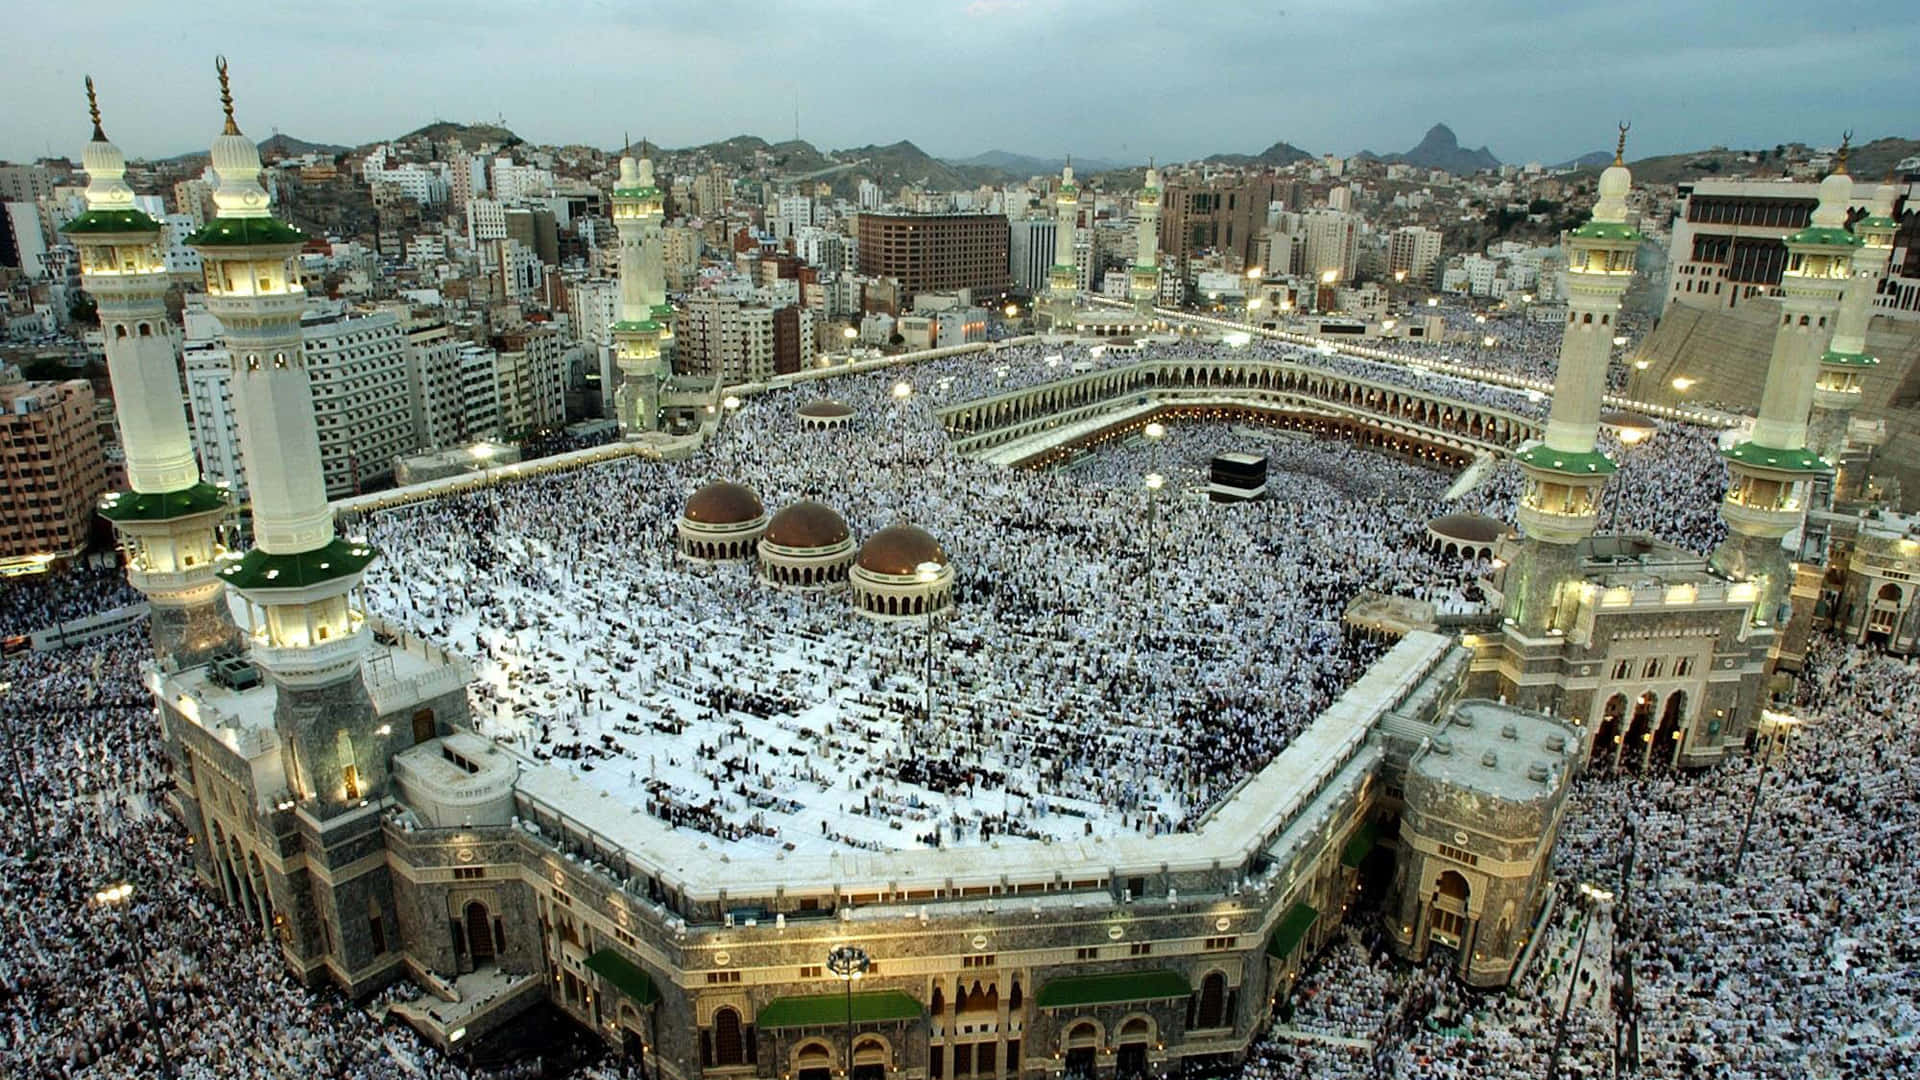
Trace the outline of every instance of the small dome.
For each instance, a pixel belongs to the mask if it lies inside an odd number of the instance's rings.
[[[806,402],[796,410],[799,416],[822,419],[847,417],[852,415],[852,409],[838,400],[824,398]]]
[[[728,525],[754,522],[765,515],[763,503],[752,490],[742,485],[725,481],[717,481],[705,485],[690,496],[685,505],[684,515],[687,520],[708,525]]]
[[[949,563],[948,556],[934,537],[922,529],[909,525],[895,525],[878,531],[862,545],[856,560],[859,568],[874,574],[912,577],[923,563],[934,563],[944,567]]]
[[[1631,186],[1631,174],[1629,169],[1623,165],[1616,164],[1608,167],[1602,172],[1598,185],[1598,198],[1592,214],[1593,220],[1610,223],[1624,223],[1626,219],[1627,199]]]
[[[1507,530],[1503,522],[1480,514],[1459,513],[1442,516],[1429,521],[1428,528],[1433,534],[1450,540],[1478,544],[1490,544],[1500,538]]]
[[[785,507],[773,515],[764,536],[764,542],[781,547],[806,550],[831,547],[847,540],[852,535],[844,519],[830,507],[812,500],[804,500]]]

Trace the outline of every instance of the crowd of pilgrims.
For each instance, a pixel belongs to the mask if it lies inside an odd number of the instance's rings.
[[[1556,908],[1528,967],[1511,990],[1474,992],[1452,980],[1441,953],[1416,966],[1391,958],[1372,914],[1361,909],[1304,971],[1239,1072],[1239,1080],[1344,1077],[1474,1080],[1543,1076],[1558,1044],[1563,1076],[1609,1076],[1616,1053],[1635,1076],[1687,1077],[1913,1076],[1920,1063],[1920,916],[1910,838],[1920,814],[1920,666],[1817,638],[1797,690],[1798,727],[1716,767],[1692,773],[1611,773],[1576,780],[1553,861]],[[0,957],[0,1075],[40,1078],[162,1077],[161,1049],[186,1080],[313,1075],[353,1079],[559,1076],[532,1062],[492,1073],[444,1057],[381,1015],[386,1004],[413,991],[395,989],[359,1003],[294,983],[274,945],[194,874],[187,835],[162,807],[171,779],[139,668],[148,646],[138,630],[83,646],[10,658],[1,716],[14,738],[23,785],[0,785],[0,903],[12,940]],[[134,885],[128,903],[103,906],[93,895],[116,880]],[[572,1075],[606,1078],[639,1074],[604,1062]],[[1605,888],[1604,903],[1582,900],[1579,883]]]
[[[50,572],[6,578],[0,585],[0,637],[25,636],[91,615],[145,601],[141,594],[129,585],[123,568],[109,559],[97,563],[83,560],[53,568]]]
[[[1442,317],[1445,337],[1433,346],[1407,345],[1396,350],[1416,358],[1433,358],[1436,354],[1461,365],[1486,369],[1537,382],[1550,383],[1554,378],[1565,326],[1562,306],[1554,306],[1554,318],[1534,319],[1534,306],[1517,298],[1508,300],[1505,307],[1483,307],[1446,298],[1436,308],[1413,308],[1414,317],[1428,310]],[[1616,335],[1630,339],[1615,349],[1616,354],[1628,354],[1644,335],[1644,321],[1633,312],[1622,311]],[[1612,393],[1623,393],[1629,382],[1629,368],[1622,362],[1608,367],[1607,390]]]
[[[829,383],[856,416],[851,429],[808,430],[793,415],[817,390],[775,392],[745,401],[702,452],[682,463],[624,460],[377,513],[351,525],[386,554],[367,578],[371,610],[479,662],[478,724],[538,759],[561,758],[605,786],[640,791],[654,816],[734,841],[884,847],[983,839],[1006,833],[1063,839],[1122,828],[1148,834],[1190,829],[1233,784],[1265,765],[1378,655],[1381,645],[1342,634],[1340,613],[1362,588],[1440,601],[1457,598],[1487,569],[1434,555],[1421,541],[1452,477],[1336,440],[1177,422],[1161,443],[1109,444],[1069,469],[1013,471],[953,454],[927,398],[965,399],[962,383],[1003,377],[962,359]],[[674,523],[688,495],[714,478],[747,484],[773,510],[807,497],[839,510],[860,538],[901,520],[925,527],[942,542],[956,571],[955,606],[935,619],[877,625],[855,614],[845,596],[787,592],[760,583],[745,565],[696,565],[674,554]],[[1270,454],[1270,489],[1264,501],[1227,508],[1199,499],[1212,453],[1237,447]],[[1077,352],[1050,366],[1040,349],[1002,351],[1012,367],[1062,371],[1102,359]],[[1147,472],[1166,474],[1147,529]],[[932,717],[926,717],[928,649],[933,670]]]
[[[143,627],[56,652],[19,654],[7,659],[0,720],[8,726],[20,784],[8,782],[0,800],[0,908],[9,943],[0,953],[0,1076],[25,1080],[150,1080],[168,1075],[166,1061],[181,1080],[277,1080],[294,1075],[362,1080],[506,1080],[543,1075],[536,1060],[494,1071],[471,1069],[440,1054],[399,1023],[383,1019],[384,1006],[409,991],[399,987],[361,1003],[302,987],[289,977],[279,946],[202,882],[192,867],[192,842],[163,804],[172,782],[150,694],[139,676],[150,647]],[[617,1064],[601,1063],[577,1075],[598,1080],[639,1075]],[[103,903],[95,895],[122,881],[133,887],[123,903]]]

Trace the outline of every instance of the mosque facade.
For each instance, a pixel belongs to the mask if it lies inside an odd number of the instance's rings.
[[[135,584],[189,612],[158,636],[150,681],[179,783],[166,800],[193,835],[200,877],[277,943],[292,973],[358,996],[407,978],[428,995],[404,1014],[446,1047],[478,1039],[537,1002],[549,1001],[659,1076],[858,1080],[1153,1075],[1225,1066],[1246,1053],[1311,956],[1370,885],[1384,890],[1388,936],[1409,957],[1444,949],[1463,981],[1498,987],[1528,958],[1569,779],[1598,754],[1591,731],[1621,697],[1622,739],[1640,729],[1643,697],[1663,716],[1679,693],[1675,761],[1708,760],[1741,734],[1767,642],[1748,581],[1709,579],[1704,559],[1590,531],[1592,430],[1579,395],[1542,430],[1529,418],[1291,365],[1142,363],[945,410],[955,442],[997,451],[1061,415],[1131,403],[1088,437],[1122,431],[1158,410],[1259,409],[1449,461],[1516,452],[1529,470],[1525,544],[1551,543],[1519,608],[1477,637],[1411,629],[1275,758],[1184,834],[1095,836],[1079,841],[737,859],[554,764],[533,765],[470,730],[466,661],[364,615],[359,577],[378,552],[336,529],[319,474],[311,396],[297,324],[304,297],[290,265],[303,236],[270,216],[256,150],[236,125],[221,64],[227,126],[212,148],[221,215],[194,236],[231,355],[254,513],[253,547],[239,558],[216,552],[211,586],[196,575],[206,507],[179,466],[153,476],[136,465],[180,456],[169,415],[129,426],[130,501],[170,495],[115,522],[158,561],[164,521],[179,573],[149,563]],[[834,509],[804,500],[769,515],[751,490],[715,485],[690,501],[674,539],[689,560],[756,560],[767,586],[841,590],[868,615],[930,617],[952,601],[952,567],[932,534],[902,523],[859,543]],[[657,380],[672,313],[623,289],[622,370]],[[116,150],[89,146],[89,214],[120,215]],[[1607,276],[1624,236],[1608,216],[1626,178],[1611,175],[1589,246]],[[649,177],[622,162],[622,270],[630,228],[646,229]],[[106,216],[90,219],[144,273],[149,222]],[[114,343],[108,345],[113,377],[141,385],[166,357]],[[246,625],[227,628],[205,594],[240,599]],[[89,287],[125,270],[98,254],[86,260]],[[1570,328],[1568,370],[1594,361]],[[637,428],[659,402],[623,398]],[[177,387],[138,404],[178,411]],[[102,317],[138,319],[133,296]],[[1054,298],[1071,319],[1071,285],[1056,285]]]

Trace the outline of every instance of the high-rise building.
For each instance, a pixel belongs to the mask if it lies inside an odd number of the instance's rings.
[[[54,172],[45,166],[31,165],[0,165],[0,202],[35,202],[53,197],[55,184]]]
[[[4,211],[4,221],[0,221],[0,228],[9,233],[6,241],[0,245],[11,257],[0,264],[15,266],[32,279],[50,277],[52,269],[47,260],[49,247],[44,215],[38,202],[12,201],[0,205],[0,211]]]
[[[765,380],[775,374],[777,339],[774,309],[763,305],[744,302],[732,296],[705,294],[689,300],[682,314],[675,371],[717,379],[722,386]]]
[[[328,497],[340,497],[356,493],[369,482],[391,476],[395,459],[418,449],[414,412],[416,402],[410,393],[406,335],[392,311],[360,315],[335,310],[303,318],[300,327],[319,441],[322,468]]]
[[[908,298],[921,292],[971,289],[977,294],[995,295],[1005,290],[1010,282],[1008,254],[1008,220],[999,214],[931,214],[862,212],[857,219],[859,273],[867,277],[895,278]]]
[[[0,557],[77,553],[86,546],[94,512],[107,483],[95,412],[95,397],[87,381],[27,382],[15,375],[0,384]]]
[[[536,432],[556,428],[566,423],[565,396],[568,377],[569,346],[559,329],[549,324],[536,324],[503,336],[495,362],[501,429],[505,437],[516,440]]]
[[[1390,274],[1405,273],[1407,282],[1431,286],[1441,255],[1441,232],[1422,226],[1403,226],[1394,230],[1389,236],[1388,269]]]
[[[773,311],[774,343],[773,374],[792,374],[811,367],[815,352],[814,312],[808,308],[795,303],[777,309]]]
[[[243,502],[247,499],[246,478],[236,415],[232,399],[232,357],[226,349],[211,341],[195,343],[190,341],[184,351],[184,368],[193,440],[201,474],[207,481],[225,489],[234,501]]]
[[[468,242],[476,247],[485,242],[507,239],[506,207],[500,202],[492,199],[475,198],[469,201],[467,208]]]
[[[236,643],[239,634],[225,606],[215,574],[216,527],[230,507],[224,491],[203,481],[196,465],[179,388],[178,357],[164,301],[171,281],[159,249],[161,226],[134,205],[135,196],[125,181],[125,157],[103,134],[90,76],[86,82],[94,134],[83,155],[89,178],[85,211],[66,225],[65,232],[80,250],[83,279],[98,306],[129,488],[104,499],[100,513],[115,525],[126,553],[129,581],[148,598],[154,655],[179,663],[194,663]],[[91,409],[91,391],[70,401],[78,419]],[[97,469],[97,436],[75,430],[69,435],[83,444],[91,440]]]
[[[1305,213],[1304,218],[1306,272],[1317,280],[1326,284],[1329,271],[1333,274],[1332,285],[1351,281],[1356,271],[1360,220],[1357,215],[1335,210],[1316,209]]]
[[[1251,257],[1256,236],[1265,225],[1269,204],[1275,199],[1276,185],[1271,176],[1217,177],[1203,181],[1176,180],[1165,185],[1159,247],[1164,257],[1163,264],[1187,277],[1188,265],[1196,255],[1211,251],[1220,252],[1243,264]]]
[[[203,227],[216,213],[212,200],[213,185],[204,179],[190,179],[174,183],[173,192],[173,212],[187,216],[192,222],[195,229]]]
[[[1031,218],[1010,222],[1009,253],[1009,266],[1013,287],[1037,297],[1046,287],[1048,270],[1052,263],[1055,240],[1056,224],[1052,218]]]

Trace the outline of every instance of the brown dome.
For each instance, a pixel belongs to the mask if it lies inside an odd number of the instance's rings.
[[[772,516],[763,539],[774,546],[798,549],[815,549],[832,547],[847,540],[852,535],[843,518],[833,509],[815,501],[804,500],[785,507]]]
[[[725,481],[716,481],[703,486],[687,499],[683,513],[686,520],[708,525],[732,525],[749,523],[760,519],[765,512],[762,502],[752,490],[742,485]]]
[[[808,402],[800,406],[797,411],[799,415],[813,418],[834,419],[852,416],[852,409],[840,401],[824,398]]]
[[[857,558],[857,565],[870,573],[897,576],[913,576],[921,564],[931,562],[945,567],[950,560],[939,543],[926,531],[912,525],[895,525],[878,531],[862,545]]]
[[[1429,520],[1428,529],[1434,534],[1449,540],[1478,544],[1491,544],[1507,532],[1506,526],[1496,519],[1478,514],[1456,513]]]

